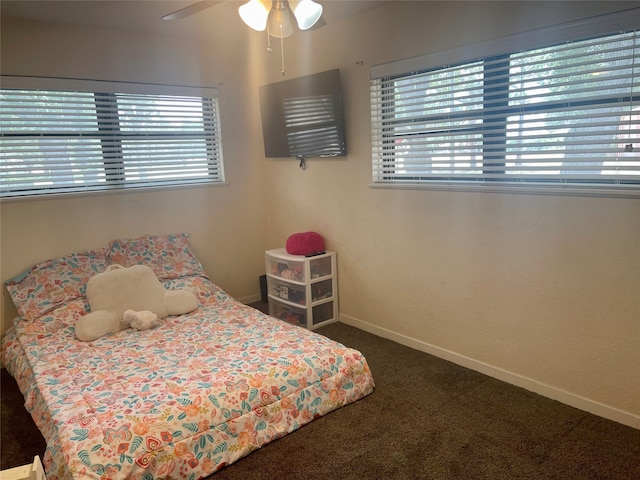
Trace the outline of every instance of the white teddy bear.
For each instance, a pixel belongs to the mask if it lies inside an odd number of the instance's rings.
[[[181,315],[195,310],[199,304],[198,297],[192,292],[185,289],[166,290],[150,267],[143,265],[135,265],[128,267],[112,264],[105,271],[92,276],[87,283],[86,294],[91,311],[77,320],[75,327],[76,337],[82,341],[93,341],[105,335],[111,334],[129,328],[130,323],[133,328],[151,328],[157,321],[170,315]],[[130,310],[127,323],[122,319],[126,310]]]
[[[144,330],[152,328],[159,325],[159,320],[158,315],[148,310],[136,311],[130,309],[125,311],[124,310],[122,322],[129,325],[132,328],[138,330]]]

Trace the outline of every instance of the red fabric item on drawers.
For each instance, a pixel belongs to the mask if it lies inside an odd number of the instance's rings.
[[[286,252],[292,255],[309,255],[314,253],[323,252],[325,249],[325,243],[323,237],[316,232],[311,231],[309,232],[297,233],[289,236],[286,242]]]

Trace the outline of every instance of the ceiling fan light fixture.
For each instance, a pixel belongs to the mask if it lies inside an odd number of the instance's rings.
[[[296,18],[298,26],[301,30],[306,30],[312,27],[318,21],[322,14],[323,10],[323,6],[311,0],[289,0],[289,4]]]
[[[293,33],[293,25],[290,16],[290,10],[286,2],[281,0],[275,0],[271,9],[268,15],[267,26],[269,35],[278,38],[285,38],[291,36]]]
[[[240,6],[238,9],[239,14],[244,23],[251,28],[258,31],[264,31],[267,26],[267,21],[269,17],[269,13],[271,8],[271,0],[251,0]]]

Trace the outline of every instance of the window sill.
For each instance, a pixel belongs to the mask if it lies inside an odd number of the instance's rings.
[[[206,182],[185,184],[149,186],[130,188],[122,188],[104,189],[85,191],[65,192],[30,195],[13,196],[0,198],[0,203],[4,204],[8,203],[26,201],[42,201],[77,198],[119,195],[124,195],[140,193],[159,192],[168,192],[172,190],[182,190],[207,187],[229,186],[229,183],[225,181]]]
[[[563,186],[554,186],[501,184],[453,183],[423,183],[401,182],[387,183],[383,182],[369,184],[370,188],[412,190],[484,193],[565,196],[620,198],[640,199],[640,186],[601,187],[569,185]]]

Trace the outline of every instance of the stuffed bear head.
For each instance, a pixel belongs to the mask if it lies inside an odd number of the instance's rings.
[[[105,335],[129,328],[129,323],[123,321],[124,312],[128,310],[139,311],[148,311],[160,318],[164,318],[169,315],[178,315],[190,312],[196,308],[199,303],[196,296],[188,290],[166,290],[149,267],[142,265],[136,265],[126,268],[120,265],[110,265],[106,271],[95,275],[88,281],[86,294],[91,309],[90,313],[78,319],[75,328],[76,337],[82,341],[92,341]]]

